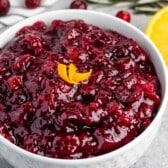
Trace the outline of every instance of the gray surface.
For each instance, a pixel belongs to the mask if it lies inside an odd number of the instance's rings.
[[[137,163],[133,166],[130,168],[168,168],[168,112],[166,112],[163,119],[161,126],[156,138],[147,151]],[[112,15],[115,15],[116,12],[121,9],[127,8],[127,6],[126,4],[122,5],[124,4],[113,7],[111,6],[107,6],[91,5],[90,4],[89,9],[98,11],[108,13]],[[138,27],[140,30],[144,31],[150,16],[142,15],[132,15],[132,19],[131,23]],[[53,10],[55,9],[66,8],[68,7],[71,0],[60,0],[54,7],[53,5]],[[0,168],[12,168],[7,162],[0,157]]]

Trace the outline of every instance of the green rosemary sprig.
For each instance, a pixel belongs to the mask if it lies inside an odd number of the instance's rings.
[[[133,8],[135,12],[138,13],[154,13],[156,12],[161,8],[167,5],[168,5],[168,0],[147,0],[149,1],[145,0],[140,0],[136,2],[132,5],[132,10]]]
[[[132,0],[85,0],[90,3],[101,4],[114,4],[122,2],[132,2]]]
[[[167,5],[168,5],[168,0],[85,0],[90,3],[103,4],[110,4],[112,5],[123,2],[129,2],[130,4],[130,8],[131,8],[137,13],[151,13],[151,14],[156,12],[157,11],[161,8]]]

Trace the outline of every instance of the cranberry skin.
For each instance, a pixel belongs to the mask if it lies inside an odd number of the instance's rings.
[[[73,9],[87,9],[87,5],[85,1],[83,0],[75,0],[70,4],[70,8]]]
[[[30,66],[33,61],[34,58],[30,55],[28,54],[24,54],[26,55],[23,55],[19,57],[16,58],[14,63],[13,66],[13,70],[18,71],[22,70],[23,71],[27,70],[29,66]]]
[[[0,3],[0,16],[3,16],[7,14],[9,10],[10,6],[9,0],[1,0]]]
[[[24,144],[24,148],[29,151],[35,153],[41,153],[42,151],[40,149],[40,143],[41,137],[38,136],[40,135],[34,134],[30,134],[25,136],[23,142]]]
[[[29,116],[31,115],[33,111],[33,107],[31,103],[29,102],[27,102],[23,104],[18,108],[17,108],[16,112],[15,110],[10,113],[9,115],[11,122],[21,125],[22,125],[27,121]]]
[[[26,0],[25,3],[26,7],[30,9],[33,9],[39,7],[41,4],[41,0]]]
[[[18,36],[25,35],[27,33],[32,30],[32,26],[26,26],[22,27],[16,34],[16,38]]]
[[[116,15],[116,17],[117,17],[128,22],[130,22],[131,18],[131,16],[129,12],[127,11],[121,10],[123,11],[119,11]]]
[[[36,22],[32,25],[33,29],[41,32],[45,31],[47,29],[47,25],[42,21],[38,21]]]
[[[43,66],[44,67],[42,67],[44,72],[48,75],[50,75],[54,74],[54,73],[56,70],[56,66],[54,62],[50,61],[46,61]]]
[[[14,91],[18,89],[22,84],[22,77],[21,76],[13,75],[15,76],[11,76],[8,80],[8,83],[10,87],[11,90]]]
[[[24,41],[22,45],[27,45],[28,48],[33,50],[37,49],[41,49],[45,44],[45,43],[41,36],[40,36],[36,34],[27,33],[25,36],[25,37]]]

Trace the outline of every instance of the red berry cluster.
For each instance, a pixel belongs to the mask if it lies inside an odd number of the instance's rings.
[[[8,12],[10,8],[10,1],[8,0],[0,0],[0,16],[5,16]],[[25,0],[25,6],[30,9],[33,9],[39,7],[41,4],[41,0]]]

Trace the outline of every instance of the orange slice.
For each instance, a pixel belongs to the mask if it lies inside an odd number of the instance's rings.
[[[152,17],[148,24],[145,32],[148,37],[153,41],[161,53],[165,62],[168,68],[168,6],[165,6],[165,7],[161,9],[155,14]]]

